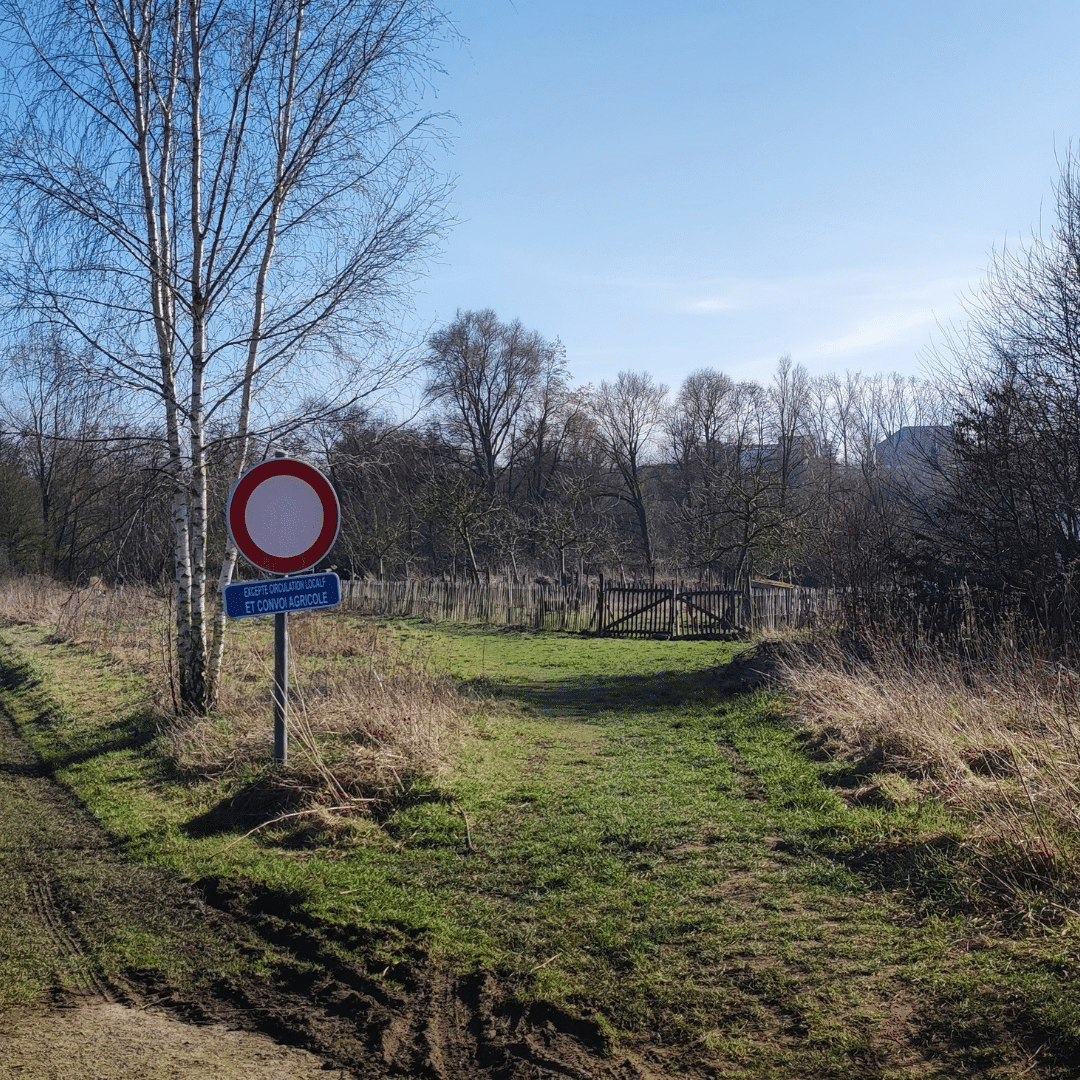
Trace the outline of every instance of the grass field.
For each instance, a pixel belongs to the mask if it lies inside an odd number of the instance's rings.
[[[786,700],[776,691],[733,692],[723,670],[743,646],[728,643],[627,641],[394,622],[372,628],[343,615],[329,642],[364,639],[356,665],[379,649],[460,685],[462,725],[438,766],[396,773],[397,787],[361,815],[305,811],[250,832],[296,805],[258,754],[232,769],[178,772],[142,679],[123,663],[51,638],[46,628],[23,624],[0,629],[6,705],[49,768],[83,800],[128,858],[196,883],[218,906],[301,928],[310,940],[313,973],[331,958],[347,959],[388,984],[407,982],[419,964],[490,973],[516,1002],[545,1002],[594,1026],[609,1048],[667,1073],[736,1078],[1029,1076],[1072,1077],[1080,1056],[1079,917],[1065,905],[1055,918],[1003,919],[973,893],[964,843],[973,823],[933,798],[851,799],[851,763],[815,759],[786,718]],[[159,971],[174,984],[208,978],[144,929],[99,944],[94,960],[106,972]],[[0,947],[0,980],[10,1001],[32,998],[42,984],[18,946]],[[300,682],[318,683],[318,663],[298,664]],[[262,708],[267,688],[251,684]]]

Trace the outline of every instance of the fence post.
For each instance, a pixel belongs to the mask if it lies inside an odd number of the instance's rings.
[[[605,591],[605,581],[603,573],[599,573],[599,579],[597,609],[597,636],[604,636]]]

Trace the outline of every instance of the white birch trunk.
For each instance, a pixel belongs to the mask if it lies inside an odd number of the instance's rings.
[[[190,462],[188,495],[190,567],[191,577],[188,638],[184,651],[186,655],[187,695],[183,702],[185,707],[197,712],[209,710],[206,655],[206,565],[208,490],[204,424],[205,410],[204,397],[206,354],[206,322],[209,299],[204,274],[204,254],[205,240],[202,200],[202,76],[200,0],[188,0],[188,26],[191,73],[190,79],[191,141],[189,226],[192,246],[190,275],[191,383],[188,417],[190,436]]]
[[[292,111],[302,36],[303,6],[298,5],[288,72],[279,113],[280,122],[275,170],[275,184],[267,226],[266,239],[256,279],[252,318],[238,420],[239,451],[236,475],[237,480],[248,467],[250,452],[250,411],[254,379],[258,364],[265,312],[266,284],[276,245],[278,224],[286,193],[286,160],[291,139]],[[211,704],[217,699],[224,648],[226,616],[223,592],[232,581],[239,554],[230,536],[227,543],[218,583],[219,599],[214,618],[212,642],[207,673]]]
[[[161,392],[165,409],[175,566],[174,581],[180,701],[184,707],[191,699],[188,658],[191,638],[191,608],[192,586],[191,542],[180,413],[176,391],[174,311],[170,281],[172,275],[169,218],[169,179],[173,128],[168,120],[178,84],[177,58],[165,84],[165,113],[167,121],[163,129],[156,177],[151,157],[149,122],[150,100],[156,89],[147,67],[149,24],[144,24],[138,37],[131,23],[133,117],[136,139],[146,235],[151,305],[161,373]],[[171,27],[174,43],[179,29],[178,22]]]

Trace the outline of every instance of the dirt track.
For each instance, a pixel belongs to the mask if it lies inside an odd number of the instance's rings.
[[[43,1013],[23,1009],[0,1018],[0,1039],[4,1043],[0,1077],[37,1077],[41,1080],[113,1080],[122,1076],[152,1080],[189,1076],[212,1077],[222,1080],[310,1080],[336,1075],[324,1070],[324,1060],[303,1050],[279,1045],[267,1036],[231,1029],[224,1025],[189,1025],[166,1015],[101,1001]],[[336,1076],[349,1076],[345,1070],[338,1070]]]
[[[663,1075],[663,1068],[603,1054],[603,1040],[591,1026],[540,1005],[526,1012],[509,1006],[490,976],[452,978],[419,966],[389,985],[323,955],[318,960],[329,976],[318,986],[303,978],[306,942],[292,926],[268,913],[234,910],[229,894],[207,883],[201,888],[127,861],[64,786],[57,784],[19,735],[11,718],[0,711],[0,932],[24,950],[25,966],[41,979],[35,1004],[0,1013],[0,1077],[39,1080],[77,1076],[82,1080],[232,1077],[270,1079],[336,1075],[364,1080],[400,1075],[445,1080],[476,1078],[643,1078]],[[179,989],[144,971],[107,981],[94,957],[124,936],[141,935],[183,950],[184,927],[192,928],[190,967],[210,971],[238,956],[270,956],[274,975],[263,982],[248,975]]]

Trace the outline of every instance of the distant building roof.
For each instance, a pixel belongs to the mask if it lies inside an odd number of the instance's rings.
[[[947,443],[951,428],[943,425],[909,425],[902,427],[875,446],[875,454],[877,462],[882,465],[937,464],[940,458],[941,451]]]

